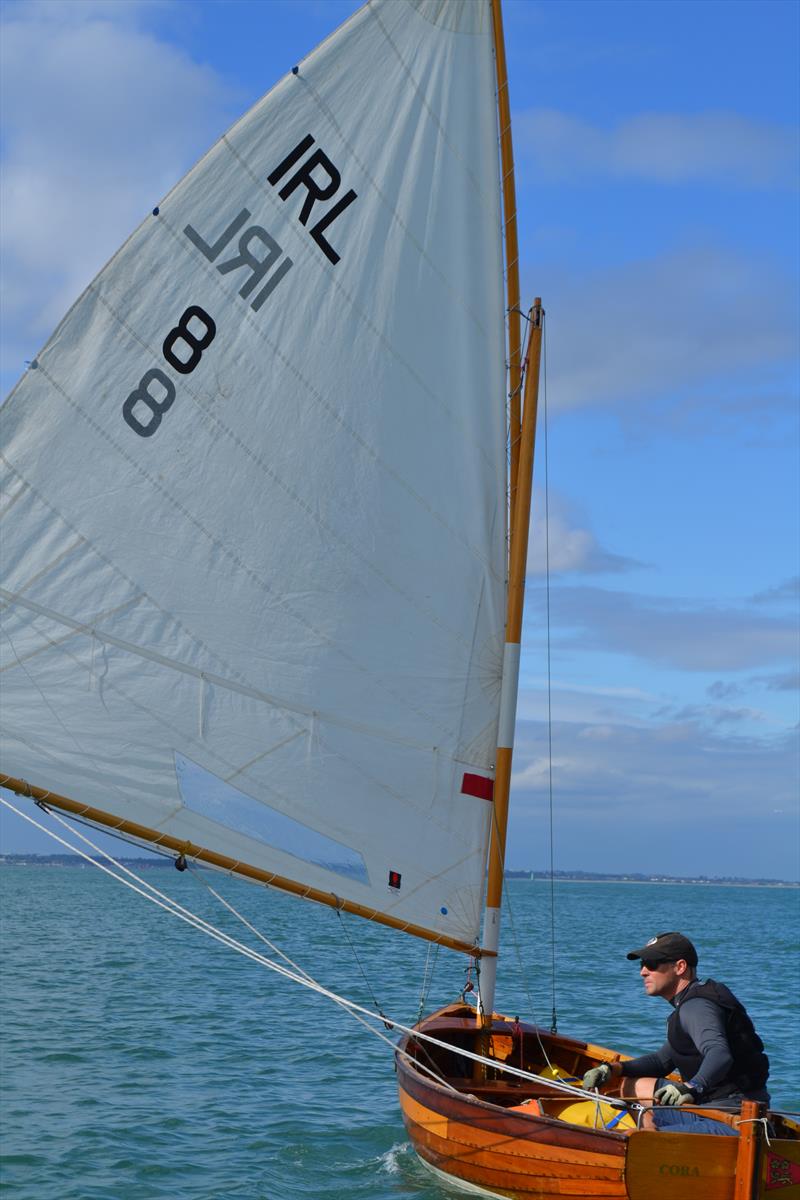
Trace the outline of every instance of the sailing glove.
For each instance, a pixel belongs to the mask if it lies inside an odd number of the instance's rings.
[[[599,1066],[591,1069],[586,1072],[583,1078],[583,1086],[585,1090],[593,1090],[598,1088],[608,1081],[611,1075],[611,1069],[608,1064],[604,1063]]]
[[[696,1096],[692,1089],[684,1084],[670,1083],[656,1090],[654,1098],[657,1104],[669,1106],[679,1106],[684,1104],[696,1102]]]

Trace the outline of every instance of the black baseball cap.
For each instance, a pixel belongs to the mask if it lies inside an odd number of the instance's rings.
[[[665,932],[657,935],[649,940],[646,945],[627,954],[629,960],[641,959],[658,963],[673,962],[683,958],[690,967],[697,967],[698,957],[696,949],[689,939],[677,932]]]

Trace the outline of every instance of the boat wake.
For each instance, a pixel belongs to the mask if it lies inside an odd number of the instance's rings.
[[[377,1158],[380,1170],[390,1175],[397,1175],[401,1173],[406,1162],[410,1161],[416,1162],[412,1148],[408,1142],[401,1142],[394,1145],[384,1153]]]

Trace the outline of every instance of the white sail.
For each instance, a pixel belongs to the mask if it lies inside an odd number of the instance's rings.
[[[3,407],[3,769],[11,775],[450,937],[474,941],[479,929],[497,726],[506,572],[506,450],[501,232],[490,0],[372,0],[235,125],[144,222],[75,304]]]

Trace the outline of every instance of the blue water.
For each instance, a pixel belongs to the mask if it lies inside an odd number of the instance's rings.
[[[390,1050],[330,1003],[215,944],[92,869],[31,866],[0,869],[3,900],[2,1045],[2,1181],[7,1195],[18,1200],[437,1200],[457,1195],[432,1180],[410,1151],[399,1114]],[[728,982],[750,1010],[772,1059],[771,1089],[775,1106],[800,1110],[798,1023],[800,892],[738,887],[561,883],[556,888],[557,996],[560,1031],[635,1053],[661,1044],[667,1006],[646,996],[625,951],[660,930],[681,928],[701,950],[701,972]],[[218,876],[205,876],[260,929],[324,984],[370,1006],[373,999],[335,913]],[[515,880],[509,885],[514,935],[506,918],[499,1007],[549,1025],[552,994],[549,887]],[[344,918],[371,987],[385,1011],[408,1024],[417,1017],[427,945],[352,918]],[[250,937],[191,874],[158,869],[145,877],[244,941]],[[426,1008],[455,999],[465,977],[463,956],[440,950]],[[516,941],[528,979],[519,975]]]

